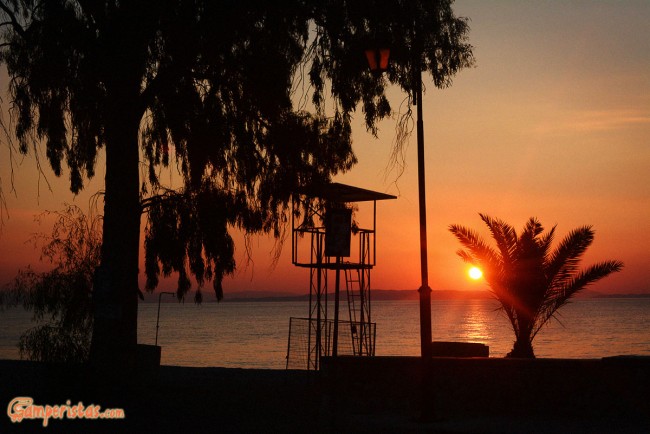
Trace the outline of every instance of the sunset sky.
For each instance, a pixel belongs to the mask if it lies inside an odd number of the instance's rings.
[[[467,277],[468,267],[455,254],[460,246],[447,229],[452,222],[473,227],[485,234],[479,211],[507,221],[520,229],[528,218],[535,215],[548,229],[556,224],[559,239],[578,226],[592,224],[597,234],[583,265],[612,258],[625,262],[624,270],[592,286],[593,290],[616,293],[650,293],[650,7],[649,1],[456,1],[456,14],[470,18],[470,41],[475,48],[476,68],[460,72],[451,88],[438,90],[425,78],[424,112],[430,285],[434,289],[485,289],[484,280],[472,281]],[[372,275],[372,288],[415,290],[419,285],[418,205],[415,135],[405,153],[406,168],[402,176],[388,169],[395,124],[391,121],[382,122],[378,140],[365,131],[359,111],[354,134],[354,148],[360,163],[336,181],[396,195],[397,200],[378,202],[377,266]],[[77,198],[68,189],[67,173],[57,180],[42,155],[43,176],[39,176],[33,156],[14,155],[14,192],[11,186],[10,154],[4,143],[0,146],[0,176],[8,210],[0,237],[0,285],[9,282],[19,268],[31,264],[38,267],[38,250],[25,243],[33,232],[48,232],[50,228],[33,223],[33,216],[45,210],[60,210],[66,201],[87,208],[90,195],[103,187],[103,156],[99,157],[97,176]],[[269,253],[274,241],[266,236],[253,239],[253,265],[244,267],[244,248],[238,236],[236,259],[240,262],[237,274],[223,283],[227,298],[239,290],[308,292],[309,272],[291,266],[289,239],[276,269],[270,269]],[[6,72],[0,72],[4,117],[7,121]],[[396,109],[405,96],[396,87],[390,90],[391,102]],[[164,289],[171,289],[175,281],[168,281]]]

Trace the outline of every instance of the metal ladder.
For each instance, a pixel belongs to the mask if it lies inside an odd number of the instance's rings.
[[[352,343],[353,355],[358,356],[369,356],[374,355],[374,337],[371,331],[370,304],[370,276],[368,262],[370,259],[370,233],[365,231],[360,233],[359,245],[360,257],[359,268],[350,268],[345,270],[346,285],[350,323],[350,332]]]
[[[348,305],[350,325],[350,332],[352,343],[353,355],[357,356],[363,354],[364,345],[365,325],[367,318],[365,318],[364,306],[365,302],[364,297],[364,292],[361,283],[361,275],[360,270],[345,270],[346,285]]]

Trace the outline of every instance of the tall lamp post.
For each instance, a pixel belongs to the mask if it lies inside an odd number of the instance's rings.
[[[413,93],[413,102],[417,109],[417,121],[416,125],[418,158],[419,221],[420,227],[420,251],[421,285],[419,289],[421,352],[422,358],[428,360],[431,356],[432,333],[431,328],[431,289],[428,282],[428,264],[425,182],[424,145],[424,133],[422,115],[422,81],[420,61],[420,53],[414,50],[412,63],[413,73],[412,79]],[[372,71],[379,74],[387,70],[390,51],[386,48],[370,49],[365,51],[369,66]]]

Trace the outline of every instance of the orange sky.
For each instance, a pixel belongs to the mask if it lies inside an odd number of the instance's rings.
[[[650,3],[644,0],[616,2],[458,1],[454,4],[457,14],[471,18],[470,42],[475,46],[477,68],[461,72],[450,89],[438,90],[425,79],[424,115],[429,237],[430,284],[433,289],[482,289],[486,284],[468,280],[465,266],[455,254],[459,245],[446,228],[453,222],[483,230],[478,211],[501,218],[520,228],[533,215],[549,228],[556,223],[559,237],[584,224],[593,224],[597,236],[583,263],[617,258],[625,263],[625,270],[596,284],[593,289],[606,292],[650,292],[647,275],[650,264],[650,94]],[[336,181],[397,195],[397,200],[378,203],[378,264],[372,275],[372,287],[386,289],[416,289],[419,285],[418,221],[415,137],[406,151],[406,171],[397,181],[395,172],[386,172],[395,127],[391,121],[382,122],[378,141],[364,131],[360,112],[354,135],[354,148],[360,164]],[[32,216],[46,209],[61,209],[65,201],[87,207],[88,196],[102,187],[102,156],[98,163],[98,176],[77,199],[68,191],[67,179],[57,180],[47,166],[44,171],[52,188],[51,192],[42,178],[39,187],[34,158],[18,159],[14,165],[15,193],[11,192],[9,154],[5,145],[0,147],[0,176],[9,211],[0,239],[0,285],[10,280],[19,267],[38,262],[38,252],[24,243],[33,232],[49,230],[32,223]],[[242,289],[308,292],[308,271],[292,267],[288,243],[275,271],[269,268],[270,237],[254,238],[254,266],[244,267],[241,261],[237,275],[224,281],[226,295]],[[391,88],[391,101],[396,108],[404,95]],[[0,73],[6,119],[6,72]],[[242,243],[238,243],[237,260],[244,259]]]

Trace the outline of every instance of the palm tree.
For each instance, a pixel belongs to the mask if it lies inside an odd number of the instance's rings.
[[[584,226],[571,231],[553,251],[551,246],[555,233],[555,226],[545,234],[543,226],[536,218],[530,218],[519,236],[513,227],[502,221],[479,213],[483,222],[487,225],[496,244],[496,248],[489,245],[473,230],[459,225],[451,225],[449,229],[466,249],[456,252],[463,260],[482,269],[491,291],[510,321],[516,337],[513,349],[506,357],[535,358],[532,342],[538,332],[572,296],[590,284],[622,269],[623,263],[619,261],[604,261],[580,270],[579,265],[582,256],[593,240],[594,234],[591,226]]]

